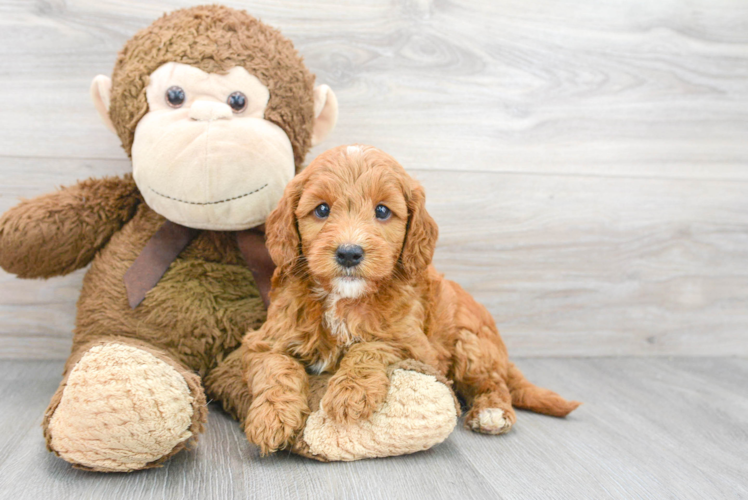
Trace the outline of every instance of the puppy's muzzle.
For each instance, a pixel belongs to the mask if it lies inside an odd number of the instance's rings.
[[[337,263],[346,268],[351,268],[358,265],[362,262],[364,255],[364,251],[362,247],[358,245],[341,245],[337,248],[335,256]]]

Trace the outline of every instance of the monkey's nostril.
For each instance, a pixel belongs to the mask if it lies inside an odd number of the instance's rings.
[[[348,268],[356,266],[363,260],[364,252],[362,247],[358,245],[340,245],[336,251],[336,261],[342,266]]]

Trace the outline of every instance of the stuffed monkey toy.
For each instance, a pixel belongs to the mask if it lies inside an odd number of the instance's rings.
[[[118,135],[132,163],[132,173],[116,178],[91,179],[21,203],[0,218],[0,267],[22,278],[47,278],[66,274],[89,264],[78,303],[72,350],[64,368],[63,379],[44,416],[43,429],[48,449],[77,467],[100,471],[129,471],[157,466],[195,440],[207,421],[206,393],[243,424],[252,398],[242,374],[240,345],[244,333],[264,323],[272,263],[264,244],[263,222],[280,198],[287,183],[298,172],[309,149],[329,134],[337,119],[337,100],[327,85],[318,86],[289,40],[245,12],[220,6],[201,6],[168,13],[128,41],[118,56],[112,78],[97,76],[90,91],[104,123]],[[418,365],[395,369],[386,411],[343,431],[328,425],[294,443],[295,452],[324,461],[400,454],[427,448],[445,439],[455,425],[456,411],[449,387]],[[324,394],[326,379],[317,377],[310,397],[313,408]]]

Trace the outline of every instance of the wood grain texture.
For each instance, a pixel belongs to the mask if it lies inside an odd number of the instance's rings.
[[[46,451],[39,424],[44,410],[57,385],[62,365],[59,361],[0,362],[0,423],[4,431],[0,440],[0,499],[18,500],[47,498],[168,499],[195,498],[248,499],[313,498],[438,500],[452,498],[535,499],[661,499],[748,498],[748,393],[744,390],[748,372],[748,360],[717,358],[603,358],[593,359],[518,359],[528,378],[586,403],[565,420],[520,411],[515,428],[506,436],[482,436],[459,427],[441,446],[409,456],[344,463],[319,463],[282,453],[261,460],[257,449],[247,443],[237,423],[212,405],[207,430],[194,450],[177,455],[162,468],[129,474],[106,474],[78,471]]]
[[[739,0],[645,1],[618,2],[613,0],[512,2],[501,0],[458,2],[415,0],[390,2],[292,1],[225,2],[245,9],[278,27],[293,40],[317,78],[335,89],[341,109],[338,127],[309,157],[336,145],[355,142],[371,143],[393,154],[426,186],[430,208],[442,230],[435,263],[490,308],[512,352],[523,355],[748,355],[748,98],[748,4]],[[117,141],[101,124],[87,95],[90,81],[97,73],[110,74],[117,51],[130,36],[165,11],[189,5],[186,1],[13,0],[0,3],[0,211],[10,208],[19,197],[30,197],[82,178],[128,172],[129,164]],[[0,357],[55,358],[67,356],[81,272],[65,278],[25,282],[0,273]]]

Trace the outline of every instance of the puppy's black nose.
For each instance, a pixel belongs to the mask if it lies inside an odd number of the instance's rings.
[[[336,261],[341,265],[347,268],[356,266],[363,260],[364,252],[362,247],[357,245],[340,245],[336,251]]]

